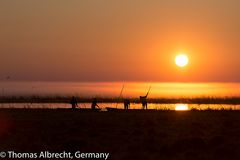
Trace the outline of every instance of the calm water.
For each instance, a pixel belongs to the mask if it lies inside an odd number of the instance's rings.
[[[176,110],[178,111],[195,109],[202,110],[211,109],[216,110],[220,110],[224,109],[229,110],[240,110],[240,105],[222,105],[216,104],[218,105],[212,104],[200,104],[202,105],[196,104],[157,104],[152,103],[148,104],[148,106],[149,109],[168,110]],[[71,108],[71,106],[70,104],[62,103],[45,103],[47,104],[39,103],[33,103],[35,104],[27,103],[2,103],[4,104],[0,104],[0,107],[3,108],[37,108],[46,109],[67,108]],[[120,104],[112,103],[99,103],[99,105],[102,109],[104,111],[106,107],[122,108],[123,110],[123,105],[119,103]],[[130,107],[132,109],[142,109],[141,104],[136,103],[132,103]],[[84,108],[90,108],[91,104],[89,103],[81,103],[80,102],[79,107]]]
[[[153,98],[164,97],[168,98],[185,97],[225,97],[240,96],[240,83],[137,83],[131,82],[125,83],[119,82],[109,83],[105,82],[97,83],[60,82],[22,82],[6,81],[2,81],[0,84],[0,90],[1,88],[0,96],[17,95],[43,95],[47,96],[56,95],[76,95],[82,97],[93,97],[97,96],[108,97],[118,97],[124,83],[123,97],[138,97],[141,95],[145,95],[150,85],[152,86],[149,96],[149,98]]]

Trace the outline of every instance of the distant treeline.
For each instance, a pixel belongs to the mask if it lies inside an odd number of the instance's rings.
[[[170,103],[175,103],[196,104],[240,104],[240,97],[227,97],[223,98],[211,97],[202,97],[198,98],[149,98],[148,101],[150,103],[159,103],[163,104]],[[5,97],[7,96],[3,97],[0,97],[0,103],[69,103],[72,97],[68,96],[11,96]],[[115,97],[111,98],[105,97],[97,97],[99,103],[115,103],[119,102],[120,103],[124,101],[124,99]],[[92,102],[92,98],[88,98],[76,97],[78,102],[81,103],[90,103]],[[127,98],[129,99],[131,103],[140,103],[139,99],[137,98]]]

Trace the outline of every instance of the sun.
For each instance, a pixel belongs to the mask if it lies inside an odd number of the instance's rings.
[[[176,56],[175,61],[176,65],[180,67],[184,67],[188,65],[189,61],[189,59],[187,55],[185,54],[180,54]]]

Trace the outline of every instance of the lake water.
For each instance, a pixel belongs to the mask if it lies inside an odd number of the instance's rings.
[[[167,110],[173,110],[180,111],[196,109],[199,110],[205,110],[209,109],[216,110],[223,110],[221,109],[230,110],[240,110],[240,105],[228,105],[222,104],[224,105],[216,104],[161,104],[149,103],[148,105],[148,109]],[[20,108],[47,109],[67,108],[71,108],[71,105],[66,103],[2,103],[1,105],[0,103],[0,108]],[[123,104],[111,103],[99,103],[99,105],[102,109],[104,112],[106,109],[106,107],[120,108],[123,109]],[[133,103],[130,105],[130,109],[142,109],[142,108],[141,104],[137,103]],[[90,108],[91,104],[89,103],[78,103],[79,107],[84,108]]]
[[[125,83],[121,82],[94,82],[90,83],[84,82],[25,82],[5,81],[1,81],[0,84],[1,91],[0,96],[26,96],[30,95],[47,96],[71,96],[73,95],[81,97],[119,97],[123,84],[124,88],[122,93],[122,97],[128,97],[137,98],[141,95],[145,95],[151,85],[151,89],[148,98],[183,98],[206,97],[233,97],[240,96],[240,83],[151,83],[129,82]],[[240,105],[228,105],[200,104],[202,105],[194,104],[157,104],[152,103],[148,104],[148,109],[171,110],[185,110],[198,109],[202,110],[207,109],[229,109],[238,110],[240,109]],[[68,104],[60,103],[62,104],[50,103],[46,104],[30,103],[23,103],[19,104],[15,103],[0,104],[0,108],[68,108],[72,107]],[[112,107],[123,108],[123,104],[109,103],[100,103],[100,105],[103,109],[107,107]],[[131,109],[141,109],[141,105],[138,103],[131,103]],[[91,104],[87,103],[78,104],[83,108],[89,108]]]
[[[19,95],[23,96],[26,95],[38,95],[51,96],[62,95],[66,96],[76,95],[82,97],[118,97],[124,83],[124,87],[122,95],[124,97],[138,97],[141,95],[145,95],[151,85],[151,88],[149,98],[167,98],[206,97],[227,97],[240,96],[240,83],[151,83],[129,82],[125,83],[121,82],[100,82],[96,83],[94,82],[90,83],[82,82],[26,82],[4,81],[0,81],[0,90],[1,88],[0,96]]]

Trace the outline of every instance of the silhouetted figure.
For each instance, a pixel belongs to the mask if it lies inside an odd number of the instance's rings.
[[[124,102],[124,109],[127,110],[130,108],[130,100],[129,99],[125,99]]]
[[[75,97],[73,96],[70,103],[72,105],[72,109],[76,109],[76,107],[78,107],[77,101]]]
[[[147,109],[147,99],[148,93],[144,96],[140,96],[140,101],[142,104],[143,109]]]
[[[94,98],[92,102],[91,109],[95,110],[95,109],[100,108],[97,103],[97,98]],[[98,108],[96,108],[96,107],[97,107]]]

